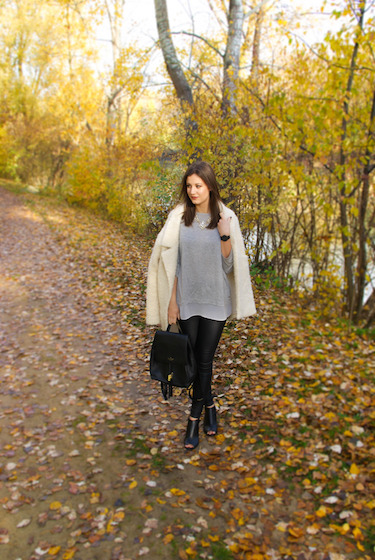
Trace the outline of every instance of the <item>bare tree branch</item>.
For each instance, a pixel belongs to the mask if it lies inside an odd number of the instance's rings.
[[[213,45],[205,38],[200,35],[190,32],[185,31],[181,31],[179,32],[171,32],[171,35],[179,35],[181,34],[186,35],[197,38],[203,41],[221,57],[224,58],[224,54],[222,53]]]
[[[338,68],[347,71],[351,69],[350,67],[342,64],[336,63],[320,54],[302,37],[297,34],[293,32],[289,33],[302,43],[318,58],[324,62],[331,67]],[[371,72],[375,72],[375,67],[360,66],[356,66],[355,69],[360,71],[361,70],[366,70]]]
[[[217,15],[215,8],[213,5],[212,0],[207,0],[210,8],[216,19],[222,29],[225,29],[223,22],[221,21]],[[224,0],[221,0],[221,8],[227,19],[228,16]]]
[[[190,68],[189,68],[185,67],[191,75],[193,77],[197,80],[201,82],[212,95],[219,104],[221,104],[221,99],[207,83],[200,75],[195,72]]]

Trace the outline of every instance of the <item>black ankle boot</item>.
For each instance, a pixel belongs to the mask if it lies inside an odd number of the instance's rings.
[[[186,434],[184,443],[185,447],[186,450],[190,450],[194,449],[198,446],[199,442],[199,419],[191,420],[191,418],[189,418],[187,426]],[[191,445],[193,447],[186,447],[187,445]]]
[[[204,426],[204,432],[209,436],[214,436],[216,435],[218,430],[217,419],[216,409],[214,405],[213,407],[205,407]],[[215,432],[211,434],[207,432]]]

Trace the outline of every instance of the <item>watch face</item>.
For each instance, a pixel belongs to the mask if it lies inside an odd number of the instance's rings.
[[[224,235],[222,237],[221,235],[221,240],[225,242],[226,241],[230,239],[230,236]]]

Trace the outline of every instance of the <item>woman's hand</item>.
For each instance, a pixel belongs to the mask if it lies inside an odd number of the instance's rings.
[[[172,324],[176,323],[179,318],[180,320],[180,314],[179,307],[176,301],[171,299],[171,300],[168,307],[168,324]]]
[[[230,235],[230,223],[232,218],[230,217],[224,217],[224,213],[220,213],[220,219],[217,225],[217,226],[220,236],[226,235]]]

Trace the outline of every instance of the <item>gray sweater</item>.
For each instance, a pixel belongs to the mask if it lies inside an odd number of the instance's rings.
[[[180,232],[179,254],[176,273],[177,279],[177,302],[179,306],[181,319],[184,320],[196,315],[215,320],[226,320],[232,311],[229,282],[227,275],[233,268],[233,252],[226,258],[222,257],[220,235],[217,229],[202,229],[195,220],[192,225],[187,228],[182,222]],[[202,223],[208,218],[209,214],[196,213]]]

